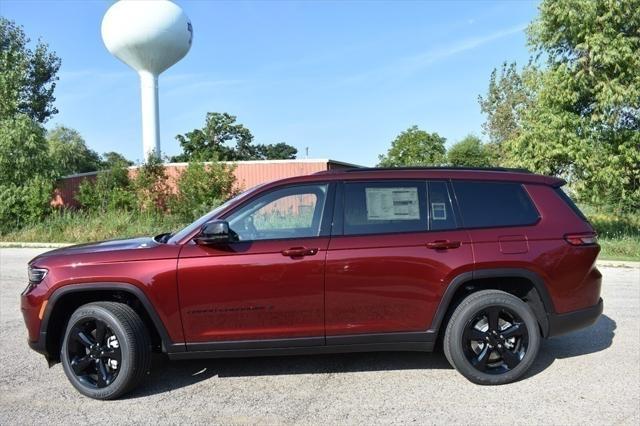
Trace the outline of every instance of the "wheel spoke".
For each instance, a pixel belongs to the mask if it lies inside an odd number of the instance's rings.
[[[74,371],[76,375],[81,375],[86,374],[85,371],[86,369],[92,362],[93,361],[90,356],[87,355],[83,357],[78,357],[74,358],[71,362],[71,366]]]
[[[102,321],[96,320],[96,340],[100,345],[104,344],[104,342],[106,331],[106,326]]]
[[[485,345],[481,352],[479,353],[477,357],[472,360],[472,364],[473,364],[475,368],[481,371],[485,371],[487,367],[487,362],[490,356],[493,351],[489,349],[488,345]]]
[[[519,358],[516,354],[509,350],[505,348],[502,348],[499,352],[503,360],[507,366],[511,369],[515,368],[520,362]]]
[[[489,310],[488,308],[487,317],[489,329],[491,331],[498,331],[499,316],[500,310],[498,307],[491,307]]]
[[[471,328],[469,331],[469,340],[476,341],[480,341],[484,342],[487,336],[487,333],[482,331],[475,328]]]
[[[91,337],[86,333],[84,331],[78,330],[74,335],[75,338],[86,347],[90,347],[95,343],[92,337]]]
[[[104,387],[108,385],[109,383],[109,375],[105,365],[103,361],[99,360],[96,360],[97,368],[98,372],[97,377],[97,383],[98,387]]]
[[[506,339],[510,339],[509,338],[521,336],[523,333],[523,324],[521,323],[515,323],[512,325],[499,333]]]

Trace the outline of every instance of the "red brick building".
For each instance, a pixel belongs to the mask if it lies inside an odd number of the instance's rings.
[[[298,159],[294,160],[272,160],[225,162],[229,164],[235,164],[236,167],[234,171],[237,187],[242,190],[267,182],[284,178],[315,173],[321,171],[361,167],[356,165],[328,159]],[[77,207],[75,196],[81,182],[87,179],[94,180],[99,172],[85,173],[67,176],[60,179],[57,183],[52,206]],[[168,163],[164,165],[169,179],[169,184],[175,187],[175,183],[181,172],[187,167],[188,163]],[[130,166],[129,171],[130,175],[135,175],[138,166]]]

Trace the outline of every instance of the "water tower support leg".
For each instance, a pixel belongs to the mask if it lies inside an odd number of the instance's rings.
[[[141,71],[139,73],[141,84],[142,129],[144,163],[152,153],[159,158],[161,157],[159,131],[159,114],[158,91],[158,80],[157,76],[149,72]]]

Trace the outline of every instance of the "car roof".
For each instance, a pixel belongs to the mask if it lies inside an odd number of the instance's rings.
[[[357,168],[328,170],[309,175],[287,178],[272,182],[268,186],[287,183],[324,181],[353,180],[417,179],[439,179],[499,181],[538,184],[560,187],[566,183],[563,179],[532,173],[524,169],[496,168],[435,167],[402,167],[400,168]]]

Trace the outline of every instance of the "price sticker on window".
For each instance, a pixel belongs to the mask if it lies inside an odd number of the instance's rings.
[[[367,220],[416,220],[420,219],[418,192],[417,188],[411,187],[402,188],[398,187],[395,188],[366,188],[366,192]]]

